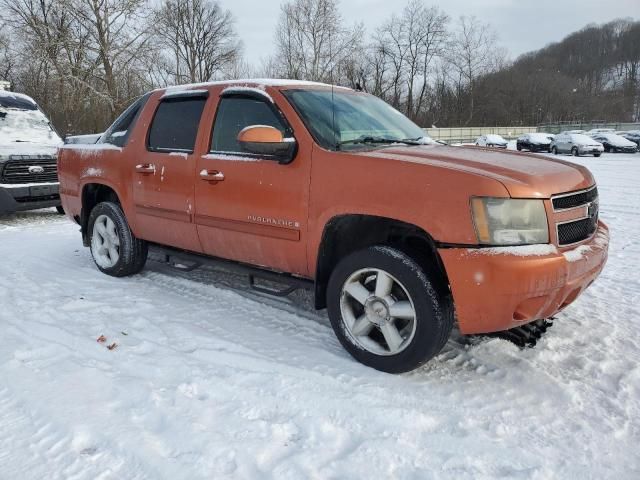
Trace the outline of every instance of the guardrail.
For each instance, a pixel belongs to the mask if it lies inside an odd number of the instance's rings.
[[[527,133],[533,133],[538,131],[536,126],[512,126],[510,127],[463,127],[441,128],[426,128],[424,129],[431,138],[444,141],[448,143],[461,143],[474,142],[479,136],[487,134],[497,134],[502,136],[508,140],[516,138],[521,135]]]

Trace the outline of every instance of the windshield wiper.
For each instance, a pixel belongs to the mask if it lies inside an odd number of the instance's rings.
[[[338,142],[337,144],[338,150],[342,145],[353,144],[385,144],[402,143],[408,145],[423,145],[418,140],[414,139],[404,139],[390,138],[367,136],[363,136],[354,139],[346,140]]]

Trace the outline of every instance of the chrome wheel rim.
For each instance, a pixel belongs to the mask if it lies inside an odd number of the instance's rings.
[[[340,301],[341,314],[346,333],[357,346],[373,354],[386,356],[395,355],[405,350],[412,341],[416,331],[416,313],[414,304],[405,286],[389,273],[381,269],[367,268],[354,272],[343,284]]]
[[[119,259],[120,241],[117,229],[115,224],[108,216],[103,214],[97,217],[94,223],[93,228],[91,244],[91,248],[93,256],[97,264],[103,268],[111,268],[117,263]]]

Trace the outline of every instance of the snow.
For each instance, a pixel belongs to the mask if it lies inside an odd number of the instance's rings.
[[[163,90],[167,93],[171,93],[205,87],[226,85],[233,86],[239,86],[256,85],[262,87],[331,87],[331,85],[323,83],[317,82],[299,80],[283,79],[273,79],[258,78],[254,79],[243,79],[216,81],[179,85],[156,89]],[[345,87],[335,86],[335,88],[350,90],[350,88]]]
[[[0,468],[2,478],[39,479],[280,478],[452,478],[459,479],[640,478],[640,351],[636,334],[640,326],[640,197],[640,154],[604,154],[601,158],[561,156],[591,168],[599,184],[601,214],[612,230],[609,263],[599,279],[572,305],[563,311],[535,348],[522,350],[501,339],[453,336],[441,354],[418,371],[396,377],[358,365],[339,345],[324,311],[313,311],[311,294],[299,293],[288,299],[273,299],[248,290],[244,279],[229,272],[206,268],[189,273],[173,271],[153,260],[139,276],[117,279],[99,273],[81,241],[77,225],[49,210],[0,217],[0,251],[6,254],[0,268]]]
[[[76,151],[80,157],[88,157],[95,154],[100,151],[105,151],[109,150],[116,151],[122,151],[122,148],[112,144],[104,143],[98,143],[96,144],[65,144],[60,147],[60,149],[68,149]]]
[[[202,156],[203,159],[212,160],[238,161],[251,162],[257,162],[262,160],[261,158],[248,156],[244,153],[239,152],[236,154],[230,154],[212,153]]]
[[[534,245],[512,246],[498,247],[494,247],[478,249],[469,249],[469,253],[476,255],[512,255],[524,257],[529,256],[543,256],[557,254],[557,250],[554,245],[544,244],[538,244]]]
[[[37,105],[35,101],[30,97],[27,95],[21,93],[0,89],[0,97],[19,99],[30,103],[35,106]]]

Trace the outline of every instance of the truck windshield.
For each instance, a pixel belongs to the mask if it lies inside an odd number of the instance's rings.
[[[386,145],[398,142],[413,145],[434,143],[423,130],[397,110],[378,98],[368,94],[341,89],[329,90],[291,89],[282,92],[292,104],[318,144],[327,149],[334,150],[343,150]]]
[[[14,144],[17,142],[25,142],[49,145],[57,145],[61,143],[61,139],[52,128],[47,118],[40,110],[36,109],[7,108],[0,105],[0,144]]]

